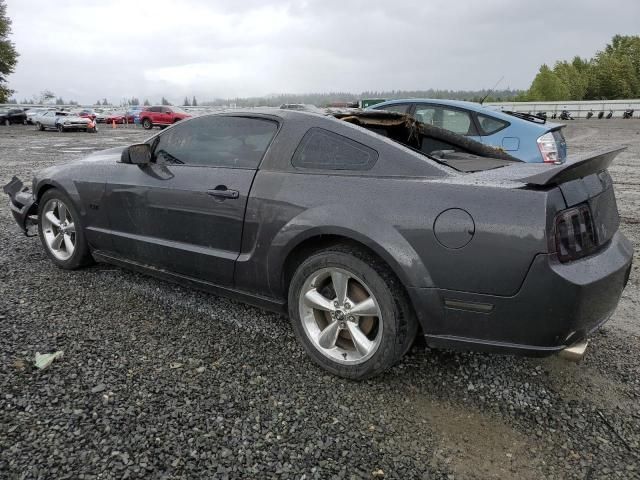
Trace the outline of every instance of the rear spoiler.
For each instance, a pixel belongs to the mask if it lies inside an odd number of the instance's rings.
[[[549,167],[540,173],[519,179],[520,181],[529,185],[540,186],[548,186],[557,185],[572,180],[585,177],[591,174],[600,172],[608,168],[616,156],[628,147],[620,146],[622,147],[608,148],[570,158],[563,164]]]

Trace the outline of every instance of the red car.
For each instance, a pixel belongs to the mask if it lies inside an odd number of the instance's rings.
[[[93,110],[89,109],[84,109],[86,110],[81,110],[77,115],[83,118],[88,118],[93,121],[94,120],[95,120],[97,115],[96,114]]]
[[[140,112],[140,122],[145,129],[150,129],[154,126],[160,126],[161,128],[165,126],[170,125],[180,120],[191,117],[192,116],[177,106],[152,106]]]
[[[123,124],[125,123],[126,115],[123,113],[112,113],[105,116],[105,123],[110,124],[114,122],[117,124]]]

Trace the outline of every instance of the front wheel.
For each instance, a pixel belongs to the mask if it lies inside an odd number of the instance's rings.
[[[60,124],[57,124],[56,129],[57,127],[58,132],[62,133],[64,132],[64,128],[62,124],[58,123]]]
[[[143,128],[148,130],[152,129],[153,125],[153,124],[150,119],[146,118],[142,121],[142,124]]]
[[[38,122],[36,125],[37,130],[42,131],[46,130],[45,129],[44,126],[40,123]]]
[[[79,214],[69,197],[57,188],[46,191],[39,203],[38,219],[40,239],[48,256],[58,266],[65,269],[75,269],[92,262],[92,258],[86,241]]]
[[[289,314],[296,336],[312,359],[323,368],[334,374],[351,379],[364,379],[377,375],[390,367],[402,357],[415,338],[417,325],[406,295],[395,275],[367,252],[347,246],[337,246],[316,253],[302,262],[293,275],[289,291]]]

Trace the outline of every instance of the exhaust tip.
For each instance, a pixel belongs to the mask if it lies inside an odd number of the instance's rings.
[[[558,354],[560,357],[572,362],[578,362],[583,358],[587,348],[588,344],[588,340],[586,339],[582,341],[574,344],[560,351]]]

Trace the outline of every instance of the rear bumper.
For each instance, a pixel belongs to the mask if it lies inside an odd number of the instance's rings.
[[[609,319],[616,308],[629,277],[633,254],[633,247],[622,233],[617,232],[607,246],[596,254],[573,262],[561,264],[554,255],[542,254],[536,256],[518,293],[508,297],[435,289],[411,289],[410,293],[429,346],[515,353],[539,356],[555,353],[582,341]]]
[[[33,237],[36,233],[32,232],[37,226],[37,221],[31,217],[37,213],[37,206],[36,201],[31,192],[15,175],[10,182],[3,187],[3,192],[9,196],[10,200],[10,209],[16,222],[25,235]]]

